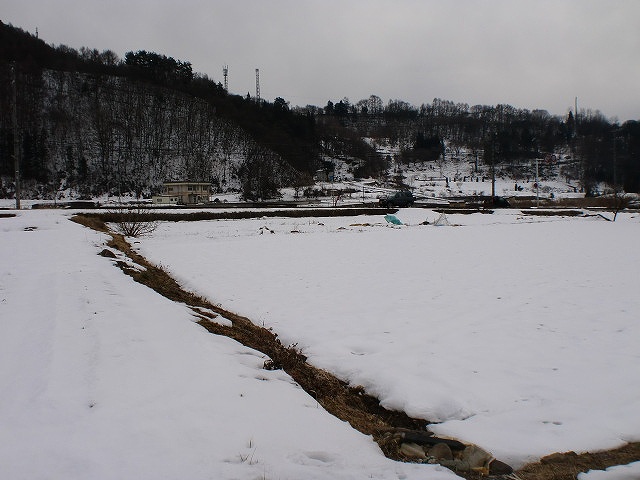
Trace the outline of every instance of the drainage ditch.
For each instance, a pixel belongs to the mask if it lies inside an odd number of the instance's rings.
[[[580,472],[640,460],[640,443],[633,443],[613,451],[579,455],[572,452],[552,455],[515,472],[506,464],[492,457],[480,448],[451,439],[438,438],[428,431],[429,420],[412,418],[403,412],[388,410],[380,405],[378,399],[366,393],[362,387],[351,386],[324,370],[312,366],[297,345],[284,345],[273,330],[256,325],[247,318],[227,310],[183,289],[165,270],[149,262],[135,251],[122,235],[112,232],[99,214],[75,215],[72,221],[101,232],[107,233],[111,238],[101,255],[115,259],[116,265],[127,275],[171,300],[189,305],[198,324],[211,333],[229,337],[264,354],[267,358],[264,364],[265,369],[282,369],[288,374],[329,413],[346,422],[361,433],[372,436],[387,457],[397,461],[441,464],[468,480],[479,478],[537,480],[574,480]],[[127,262],[117,260],[117,255],[111,250],[116,250],[127,256]],[[226,319],[223,325],[215,320],[219,317]]]

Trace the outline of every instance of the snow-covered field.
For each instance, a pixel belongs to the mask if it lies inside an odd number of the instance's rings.
[[[420,224],[439,217],[431,210],[403,209],[397,215],[406,225],[392,228],[380,217],[289,219],[162,223],[153,235],[137,240],[136,247],[153,262],[162,264],[188,288],[277,331],[284,343],[297,343],[312,362],[380,397],[384,405],[439,422],[432,430],[478,444],[515,467],[555,451],[604,449],[640,439],[640,353],[640,299],[638,289],[640,215],[622,213],[614,224],[597,218],[531,217],[512,209],[489,215],[449,215],[450,228]],[[453,473],[436,466],[401,464],[385,459],[372,441],[326,413],[281,371],[263,371],[261,354],[201,330],[185,306],[172,303],[123,275],[108,259],[99,256],[107,237],[68,221],[71,212],[22,210],[13,218],[0,218],[0,462],[4,477],[14,479],[64,478],[245,479],[454,478]],[[640,470],[635,465],[580,477],[616,479]]]

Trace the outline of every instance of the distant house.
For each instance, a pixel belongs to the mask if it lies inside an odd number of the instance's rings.
[[[324,168],[320,169],[316,171],[314,176],[314,180],[322,182],[333,182],[335,178],[335,166],[332,162],[328,162],[324,162]]]
[[[165,182],[163,186],[162,194],[151,197],[154,204],[165,204],[169,205],[174,204],[192,205],[209,202],[211,184],[204,182]]]

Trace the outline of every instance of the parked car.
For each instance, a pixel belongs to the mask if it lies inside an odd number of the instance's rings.
[[[411,191],[399,191],[392,194],[383,197],[379,199],[379,205],[383,207],[408,207],[413,205],[416,199]]]

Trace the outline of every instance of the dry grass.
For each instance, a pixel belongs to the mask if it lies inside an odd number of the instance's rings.
[[[537,216],[567,216],[572,217],[579,216],[583,216],[584,212],[581,210],[554,209],[556,210],[522,210],[522,214],[526,215]]]
[[[563,198],[558,199],[540,198],[539,205],[541,208],[596,209],[612,211],[619,207],[620,199],[613,196],[599,196],[597,197]],[[515,208],[532,208],[538,206],[535,198],[527,197],[514,197],[509,199],[510,205]]]
[[[81,214],[79,215],[74,215],[70,220],[74,222],[100,232],[108,233],[109,231],[108,227],[105,222],[100,216],[96,215]]]
[[[578,454],[571,452],[550,455],[535,463],[527,465],[517,472],[518,477],[523,480],[575,480],[578,474],[592,470],[603,470],[611,466],[624,465],[640,460],[640,443],[630,443],[617,449],[599,452]]]
[[[184,221],[195,221],[229,219],[244,219],[272,217],[306,218],[370,215],[380,215],[397,211],[397,209],[379,208],[355,208],[295,209],[283,210],[248,210],[224,212],[210,210],[204,211],[185,213],[150,210],[144,213],[144,221],[169,221],[173,222]],[[78,216],[97,219],[105,223],[112,223],[116,224],[130,220],[132,216],[138,215],[134,212],[118,211],[111,212],[98,212],[84,213]]]

